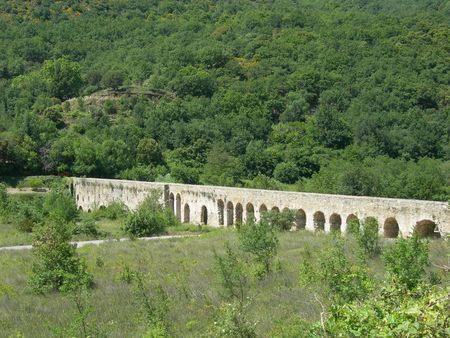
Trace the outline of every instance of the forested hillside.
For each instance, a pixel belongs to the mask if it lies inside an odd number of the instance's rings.
[[[25,1],[3,0],[0,4],[0,175],[56,174],[181,182],[364,195],[443,200],[450,199],[450,2],[440,0],[385,0],[211,1],[141,0]]]

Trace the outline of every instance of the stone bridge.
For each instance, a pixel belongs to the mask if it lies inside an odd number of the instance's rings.
[[[79,209],[89,211],[106,206],[115,201],[121,201],[131,210],[135,210],[142,201],[153,191],[157,191],[161,203],[172,210],[179,220],[186,223],[205,224],[215,227],[232,226],[250,219],[259,220],[263,212],[290,210],[296,214],[293,227],[299,229],[320,229],[327,231],[334,229],[345,231],[348,220],[352,218],[364,219],[369,216],[375,217],[381,226],[379,231],[383,232],[383,226],[396,227],[402,236],[410,235],[417,221],[424,220],[431,220],[437,225],[436,229],[443,235],[450,233],[450,209],[448,203],[429,201],[337,195],[223,187],[150,182],[87,178],[73,178],[71,189]]]

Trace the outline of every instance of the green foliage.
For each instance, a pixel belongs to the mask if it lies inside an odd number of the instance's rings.
[[[255,331],[256,324],[249,321],[245,313],[245,307],[243,308],[240,304],[234,303],[226,303],[221,306],[219,313],[216,321],[215,319],[212,335],[216,337],[226,337],[233,338],[237,337],[246,338],[252,338],[257,337],[256,330]]]
[[[118,70],[111,70],[107,72],[102,76],[102,82],[105,87],[108,87],[113,89],[116,90],[123,84],[125,77],[123,72]],[[98,80],[94,82],[99,82]]]
[[[449,333],[448,326],[448,317],[446,313],[449,305],[448,290],[443,289],[426,287],[411,291],[406,291],[385,285],[375,297],[370,297],[364,302],[355,302],[334,308],[330,317],[325,323],[325,331],[327,336],[346,336],[350,333],[354,336],[369,336],[386,337],[390,336],[405,337],[447,337]]]
[[[8,204],[9,204],[7,191],[6,186],[5,184],[1,183],[0,184],[0,216],[5,215],[8,211]]]
[[[425,272],[425,268],[430,264],[429,259],[429,254],[428,243],[422,240],[416,235],[403,239],[405,238],[400,238],[383,252],[383,260],[387,271],[392,280],[401,287],[404,287],[410,290],[414,289],[420,282],[424,280]]]
[[[175,226],[178,222],[178,221],[171,211],[162,207],[159,203],[159,192],[155,191],[144,200],[139,206],[136,212],[132,212],[128,217],[123,227],[124,231],[133,236],[139,237],[157,235],[163,233],[168,226]]]
[[[258,276],[262,277],[268,274],[271,270],[271,264],[275,255],[276,255],[279,244],[279,239],[278,241],[276,226],[268,221],[264,219],[257,223],[250,222],[240,225],[238,231],[240,246],[243,251],[252,255],[253,259],[257,265],[256,271]]]
[[[148,138],[144,138],[139,141],[137,148],[137,161],[139,164],[146,165],[154,164],[154,165],[163,163],[162,153],[158,143],[154,139]]]
[[[59,99],[67,99],[77,95],[82,85],[81,73],[79,64],[71,61],[66,58],[61,58],[54,60],[49,60],[44,63],[42,71],[42,75],[48,84],[49,93],[50,95]]]
[[[311,262],[312,255],[300,264],[300,281],[301,285],[309,287],[313,289],[317,287],[320,289],[322,287],[327,299],[331,300],[332,304],[340,304],[347,303],[367,297],[373,286],[373,282],[369,277],[366,268],[360,264],[355,264],[351,262],[346,253],[343,240],[337,237],[335,237],[330,248],[321,253],[317,260],[317,264]],[[324,282],[324,286],[319,284]]]
[[[88,219],[84,219],[79,222],[75,223],[72,232],[73,235],[85,235],[96,238],[100,235],[100,231],[99,231],[94,219],[90,218],[86,218]]]
[[[128,209],[124,203],[120,201],[115,201],[103,208],[101,208],[96,212],[102,217],[104,217],[111,220],[117,220],[115,219],[121,218],[127,215],[129,211],[128,210]]]
[[[266,224],[266,226],[270,225],[271,227],[280,231],[286,231],[291,229],[294,224],[295,218],[295,211],[285,209],[280,212],[275,211],[271,211],[265,212],[262,216],[262,222]]]
[[[357,237],[360,231],[360,224],[359,220],[355,215],[355,217],[350,219],[347,223],[346,231],[347,233],[356,237]]]
[[[32,274],[29,281],[31,288],[38,293],[45,293],[52,290],[64,290],[64,288],[70,288],[87,287],[91,285],[93,281],[93,276],[87,271],[87,267],[85,261],[77,255],[75,246],[69,243],[71,238],[72,230],[69,225],[62,219],[52,218],[36,231],[35,239],[33,243],[33,257]]]
[[[356,237],[359,245],[368,256],[373,257],[379,254],[381,250],[379,242],[379,225],[377,220],[373,217],[366,217],[360,225],[359,232]]]
[[[43,207],[44,211],[49,215],[56,218],[63,220],[65,222],[70,222],[75,220],[78,216],[78,211],[73,197],[71,196],[69,191],[65,190],[60,191],[56,190],[51,190],[46,196],[44,200]]]
[[[248,272],[244,263],[237,253],[232,248],[228,241],[225,245],[225,255],[219,255],[214,249],[214,254],[216,271],[216,275],[221,288],[221,295],[226,299],[238,301],[241,304],[243,304],[249,289],[249,283]]]

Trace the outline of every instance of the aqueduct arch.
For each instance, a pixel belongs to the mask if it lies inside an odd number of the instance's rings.
[[[184,222],[200,223],[205,221],[210,226],[230,226],[248,219],[252,215],[258,221],[267,210],[280,211],[280,207],[287,208],[295,213],[295,225],[297,229],[321,229],[327,231],[344,227],[353,219],[362,220],[369,216],[376,218],[380,226],[380,234],[384,234],[384,222],[390,217],[394,218],[398,225],[399,235],[406,236],[412,233],[419,221],[424,221],[418,226],[421,230],[426,227],[444,234],[450,233],[450,209],[448,203],[444,202],[334,195],[294,192],[210,186],[149,182],[85,178],[73,178],[73,196],[78,208],[85,210],[93,210],[102,205],[106,206],[115,201],[121,201],[131,210],[136,210],[139,204],[150,194],[156,190],[159,194],[161,203],[172,210],[177,217]],[[202,205],[207,210],[202,213]]]

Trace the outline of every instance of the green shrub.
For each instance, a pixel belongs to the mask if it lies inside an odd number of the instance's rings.
[[[354,217],[350,217],[347,221],[347,225],[346,230],[347,234],[353,235],[355,236],[359,234],[360,228],[360,223],[359,219],[355,216]]]
[[[159,204],[157,191],[153,193],[143,201],[136,212],[130,214],[127,219],[124,226],[124,231],[136,237],[149,236],[164,233],[167,226],[176,226],[179,222],[171,211],[167,209],[165,209]]]
[[[320,287],[325,292],[326,298],[330,300],[335,304],[347,303],[356,300],[365,298],[369,293],[372,287],[372,283],[364,266],[352,263],[347,256],[345,250],[343,240],[335,236],[332,246],[320,254],[318,260],[318,264],[312,264],[311,255],[305,256],[310,258],[302,262],[300,266],[300,285],[312,288]]]
[[[225,255],[220,255],[214,250],[215,265],[217,278],[220,285],[220,289],[219,294],[224,298],[228,300],[235,300],[242,304],[244,303],[249,287],[248,271],[241,257],[236,253],[233,250],[227,241],[225,244]]]
[[[383,227],[384,233],[384,237],[389,238],[394,238],[398,237],[399,233],[399,228],[398,223],[395,218],[391,217],[390,217],[386,219]]]
[[[8,211],[8,206],[9,202],[6,185],[2,183],[0,183],[0,216],[5,215]]]
[[[52,217],[64,220],[66,222],[70,222],[75,220],[78,216],[78,211],[74,200],[69,191],[65,190],[52,190],[46,195],[43,206],[44,212]]]
[[[418,236],[422,238],[431,237],[434,235],[434,230],[435,232],[436,225],[433,221],[429,220],[422,220],[417,222],[415,226],[414,231]]]
[[[260,278],[270,272],[271,268],[271,263],[277,252],[279,241],[277,235],[276,227],[265,219],[264,219],[257,223],[249,222],[241,225],[238,229],[239,242],[242,250],[252,255],[254,261],[257,265],[257,271]]]
[[[94,219],[90,218],[86,218],[88,219],[84,219],[79,222],[77,222],[73,228],[73,232],[72,230],[73,235],[84,235],[96,237],[100,236],[100,231],[99,231]]]
[[[286,209],[280,212],[269,211],[263,213],[262,217],[262,221],[281,231],[290,230],[294,224],[295,220],[295,212]]]
[[[383,259],[386,269],[393,281],[409,289],[413,289],[425,277],[425,267],[429,265],[429,251],[427,242],[422,240],[416,235],[405,239],[399,239],[383,253]]]
[[[126,216],[128,212],[128,208],[125,205],[125,204],[119,201],[115,201],[110,204],[104,208],[101,208],[96,212],[101,216],[111,220],[115,220],[122,217]]]
[[[373,217],[367,217],[361,224],[359,234],[358,232],[357,239],[358,243],[360,246],[368,256],[373,257],[380,253],[379,236],[379,225],[377,220]]]
[[[448,327],[448,309],[450,305],[448,294],[449,290],[429,287],[409,292],[386,285],[374,296],[368,298],[363,302],[356,302],[333,307],[330,315],[323,325],[325,331],[319,336],[334,337],[408,337],[412,338],[433,337],[448,337],[449,333]]]
[[[221,305],[217,318],[214,322],[214,326],[213,331],[210,336],[217,337],[226,337],[233,338],[237,337],[246,338],[252,338],[257,337],[255,329],[257,324],[249,321],[246,315],[245,307],[243,308],[240,304],[234,303],[226,303]]]
[[[87,270],[85,261],[78,256],[76,252],[76,247],[70,243],[72,230],[69,225],[60,219],[52,218],[37,230],[35,238],[33,242],[33,252],[32,274],[29,283],[33,290],[38,293],[44,293],[53,290],[62,290],[63,286],[70,284],[72,288],[75,282],[80,286],[91,286],[93,279],[92,275]]]

